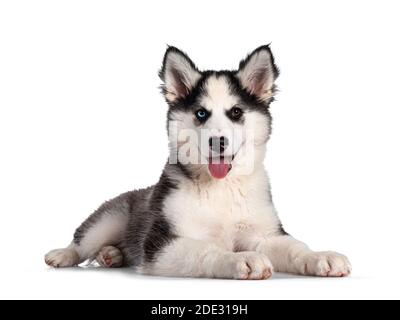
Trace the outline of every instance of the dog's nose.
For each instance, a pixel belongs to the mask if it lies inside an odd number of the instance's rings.
[[[212,151],[220,153],[223,153],[224,151],[228,146],[229,142],[228,138],[222,136],[220,137],[210,137],[209,140],[209,146]]]

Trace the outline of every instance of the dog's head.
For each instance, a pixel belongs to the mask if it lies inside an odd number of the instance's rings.
[[[169,106],[168,117],[168,128],[171,152],[169,162],[178,164],[190,177],[210,177],[221,179],[227,176],[250,174],[264,160],[265,148],[270,132],[271,119],[268,108],[274,97],[275,89],[274,81],[278,76],[278,70],[269,46],[265,45],[258,48],[240,62],[238,70],[232,71],[200,71],[185,53],[174,47],[169,47],[165,54],[160,75],[163,82],[162,91]]]

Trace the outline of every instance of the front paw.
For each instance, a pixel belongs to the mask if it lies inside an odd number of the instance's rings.
[[[254,252],[240,252],[234,253],[231,257],[230,268],[231,277],[235,279],[246,280],[260,280],[267,279],[272,276],[273,270],[272,264],[266,255]]]
[[[328,277],[341,277],[348,276],[351,271],[351,266],[347,257],[341,254],[334,252],[328,251],[326,252],[314,252],[307,254],[302,257],[297,261],[300,273],[306,275]]]

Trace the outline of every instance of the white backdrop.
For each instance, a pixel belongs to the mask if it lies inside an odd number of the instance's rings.
[[[400,77],[399,6],[395,1],[185,1],[1,1],[0,8],[0,236],[1,243],[0,298],[217,298],[221,299],[242,298],[264,299],[279,298],[399,298],[399,257],[400,105],[398,86]],[[281,72],[278,100],[271,107],[274,123],[266,164],[271,178],[274,200],[286,230],[317,250],[330,249],[345,253],[353,264],[353,275],[346,279],[323,279],[275,275],[271,280],[253,282],[192,279],[188,280],[143,277],[126,270],[51,270],[44,264],[43,255],[50,249],[67,245],[76,227],[102,202],[122,192],[156,183],[167,157],[167,140],[165,128],[166,105],[158,89],[160,82],[157,75],[167,43],[185,50],[201,69],[235,69],[240,59],[257,46],[270,42]]]

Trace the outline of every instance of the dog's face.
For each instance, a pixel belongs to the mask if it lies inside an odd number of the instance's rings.
[[[185,173],[193,177],[210,177],[221,179],[227,176],[249,174],[263,161],[265,150],[265,145],[269,137],[271,121],[268,108],[273,98],[275,90],[274,82],[278,75],[278,70],[276,66],[269,46],[262,46],[253,51],[246,59],[240,62],[239,69],[235,71],[199,71],[186,54],[173,47],[169,47],[166,52],[160,76],[163,81],[163,93],[169,106],[168,117],[168,128],[170,144],[170,162],[178,163]]]

